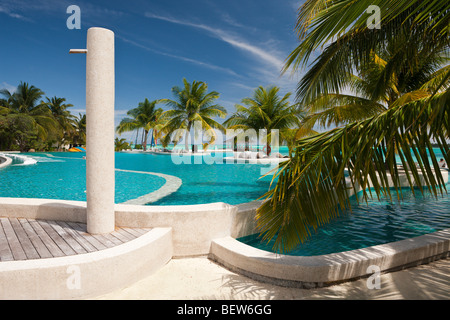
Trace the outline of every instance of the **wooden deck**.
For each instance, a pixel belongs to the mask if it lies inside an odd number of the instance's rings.
[[[92,235],[87,233],[86,228],[86,224],[80,223],[56,221],[25,219],[26,218],[12,218],[0,217],[0,261],[10,261],[47,258],[67,256],[92,252],[102,250],[113,247],[134,239],[148,232],[151,228],[117,228],[113,233],[102,235]]]

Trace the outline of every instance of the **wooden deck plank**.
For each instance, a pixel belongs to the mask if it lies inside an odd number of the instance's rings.
[[[45,231],[37,220],[29,220],[29,222],[32,227],[35,231],[36,233],[45,245],[53,257],[56,257],[65,256],[64,252],[60,249],[49,235]]]
[[[73,238],[77,240],[80,245],[88,252],[92,252],[99,251],[90,243],[89,243],[81,233],[81,231],[79,231],[71,227],[67,222],[59,221],[58,224],[65,229],[66,232],[70,234]]]
[[[87,228],[86,224],[74,222],[67,221],[69,222],[66,222],[71,228],[77,231],[81,234],[82,233],[87,233]]]
[[[107,246],[95,238],[94,235],[90,234],[86,232],[86,226],[78,223],[72,222],[68,222],[69,225],[76,230],[78,230],[88,242],[92,245],[98,250],[103,250],[108,248]]]
[[[50,237],[56,244],[64,253],[66,255],[73,255],[77,253],[67,244],[67,243],[56,231],[53,227],[52,228],[51,222],[44,220],[38,220],[38,221],[41,226],[47,233]]]
[[[122,241],[116,237],[115,237],[111,234],[99,234],[97,235],[93,235],[95,238],[109,248],[122,244],[123,244],[123,241]]]
[[[32,243],[27,234],[23,228],[22,225],[17,218],[9,218],[9,220],[24,251],[28,259],[36,259],[40,258],[39,254]]]
[[[56,221],[48,223],[53,227],[53,228],[70,247],[78,254],[88,253],[87,252],[80,244],[77,240],[73,238],[71,234],[70,234]]]
[[[0,218],[7,240],[14,258],[14,260],[23,260],[27,258],[27,257],[14,231],[9,219],[7,218]]]
[[[144,230],[137,228],[120,228],[123,230],[133,235],[135,238],[140,236],[144,234],[147,231],[141,232]]]
[[[27,219],[21,218],[17,219],[19,220],[24,230],[27,234],[28,237],[33,244],[35,248],[38,253],[40,258],[49,258],[53,257],[52,255],[41,239],[37,234]]]
[[[126,232],[125,232],[121,229],[117,229],[109,234],[113,235],[123,242],[126,242],[135,239],[135,237]]]
[[[116,246],[135,239],[149,231],[151,228],[118,228],[112,233],[97,235],[87,233],[86,224],[70,222],[0,217],[0,261],[7,261],[48,258],[80,254],[102,250]]]
[[[0,223],[0,261],[10,261],[14,260],[14,258],[10,248],[9,245],[8,241],[1,222]]]

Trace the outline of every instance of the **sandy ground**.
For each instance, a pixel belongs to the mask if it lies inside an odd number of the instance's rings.
[[[152,300],[195,300],[214,299],[227,300],[231,299],[258,300],[326,299],[352,299],[365,300],[386,299],[445,300],[450,299],[450,259],[439,260],[429,264],[381,275],[380,289],[368,289],[367,278],[323,288],[315,289],[302,289],[281,287],[256,281],[230,271],[204,257],[197,258],[174,259],[157,272],[128,287],[94,298],[111,300],[118,299],[125,300],[130,299],[137,300],[141,299]]]

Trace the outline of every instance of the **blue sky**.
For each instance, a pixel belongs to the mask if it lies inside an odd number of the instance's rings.
[[[294,31],[297,10],[302,1],[286,0],[207,0],[94,1],[53,0],[45,1],[1,0],[0,5],[0,37],[2,45],[0,56],[0,88],[13,90],[22,80],[43,90],[47,96],[65,97],[74,107],[70,109],[73,114],[85,113],[85,55],[69,55],[70,48],[85,48],[87,30],[91,27],[105,27],[115,32],[116,90],[115,114],[117,123],[126,115],[126,111],[137,106],[144,99],[172,98],[171,87],[182,84],[182,78],[207,82],[210,91],[218,91],[221,95],[218,102],[228,110],[229,114],[233,113],[235,104],[240,102],[242,98],[250,96],[257,86],[279,85],[281,93],[292,92],[294,97],[295,88],[301,74],[280,76],[280,71],[288,54],[299,44]],[[68,29],[65,24],[70,15],[65,11],[69,5],[78,5],[81,10],[81,29]]]

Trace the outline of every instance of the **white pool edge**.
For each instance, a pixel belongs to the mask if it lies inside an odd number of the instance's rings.
[[[239,242],[235,239],[256,232],[255,214],[262,201],[254,201],[238,205],[230,205],[222,202],[196,205],[162,206],[151,206],[115,204],[115,222],[118,227],[141,227],[170,229],[170,234],[164,244],[156,244],[155,250],[163,250],[167,255],[163,260],[203,255],[237,272],[264,282],[271,282],[282,285],[308,288],[322,286],[368,276],[367,267],[373,265],[378,266],[382,272],[432,261],[449,256],[450,238],[450,228],[430,234],[383,245],[328,255],[309,257],[297,257],[275,254],[257,249]],[[86,202],[44,199],[14,198],[0,198],[0,216],[7,217],[82,222],[86,222]],[[28,273],[22,274],[18,263],[10,271],[16,269],[16,275],[8,276],[8,270],[0,269],[0,284],[11,280],[11,285],[5,285],[2,290],[8,289],[6,295],[11,294],[18,277],[26,279],[33,290],[22,285],[22,292],[26,292],[33,297],[54,297],[61,299],[74,297],[56,288],[49,287],[45,294],[37,291],[43,280],[49,276],[46,264],[52,265],[52,259],[42,259],[44,265],[29,269]],[[106,269],[111,274],[115,272],[118,262],[105,258],[101,268],[93,266],[92,275]],[[145,267],[153,253],[148,252],[148,256],[135,256],[135,261],[144,268],[138,272],[138,277],[146,274]],[[63,269],[67,274],[67,265],[74,265],[70,257],[63,266],[58,266],[59,277],[63,277]],[[93,289],[78,296],[84,296],[99,293]],[[103,291],[111,289],[106,281],[100,287]],[[129,280],[127,273],[123,270],[122,277]],[[117,279],[116,287],[124,283]],[[132,242],[127,246],[134,246],[137,242]]]
[[[450,246],[450,229],[445,229],[434,233],[390,243],[349,251],[316,256],[296,256],[276,254],[246,245],[231,237],[213,240],[209,257],[227,268],[254,279],[283,286],[306,288],[321,287],[373,275],[374,271],[384,272],[396,270],[429,262],[449,256]]]
[[[88,253],[62,257],[17,261],[0,261],[0,299],[17,300],[47,300],[54,299],[63,300],[95,297],[132,284],[162,268],[172,257],[171,228],[156,228],[135,239],[114,247],[99,251]]]
[[[6,159],[5,160],[5,161],[1,163],[0,164],[0,168],[4,168],[8,166],[12,163],[12,159],[4,155],[1,155],[0,158]]]

